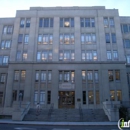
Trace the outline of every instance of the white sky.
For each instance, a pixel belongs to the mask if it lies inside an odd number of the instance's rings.
[[[29,10],[30,7],[40,6],[41,7],[47,7],[64,6],[106,6],[107,9],[111,9],[116,8],[114,9],[119,9],[119,15],[122,16],[130,16],[130,0],[0,0],[0,17],[15,17],[16,11],[17,10]]]

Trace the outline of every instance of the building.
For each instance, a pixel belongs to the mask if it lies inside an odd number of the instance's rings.
[[[102,102],[107,100],[118,101],[129,101],[129,90],[130,80],[128,85],[127,79],[130,79],[130,21],[130,17],[120,17],[117,9],[107,9],[103,6],[81,7],[73,6],[75,7],[30,7],[30,10],[18,10],[16,13],[16,17],[12,18],[0,18],[0,44],[1,42],[0,51],[0,112],[10,116],[12,112],[14,104],[20,100],[25,103],[30,101],[33,108],[38,101],[43,107],[49,107],[51,103],[54,103],[54,108],[61,108],[67,105],[73,108],[78,108],[79,102],[82,108],[102,108]],[[19,95],[21,93],[21,98]]]

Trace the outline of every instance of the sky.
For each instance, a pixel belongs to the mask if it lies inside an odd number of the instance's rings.
[[[122,16],[130,16],[130,0],[0,0],[0,17],[15,17],[16,11],[17,10],[29,10],[30,7],[47,7],[64,6],[105,6],[107,10],[108,9],[119,9],[119,15]]]

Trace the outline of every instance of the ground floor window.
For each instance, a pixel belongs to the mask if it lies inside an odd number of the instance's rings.
[[[86,104],[86,91],[83,91],[82,95],[83,97],[83,104]]]
[[[35,91],[34,94],[34,102],[35,104],[40,103],[41,104],[45,104],[45,91],[40,91],[40,93],[37,92],[39,91]]]
[[[47,98],[47,104],[50,104],[51,102],[51,91],[48,91]]]
[[[2,106],[3,102],[3,92],[0,92],[0,106]]]
[[[93,91],[88,91],[88,104],[94,104],[94,96]]]
[[[100,104],[100,102],[99,91],[96,91],[96,104]]]

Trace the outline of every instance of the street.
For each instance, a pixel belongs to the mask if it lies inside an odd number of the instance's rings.
[[[9,124],[0,124],[0,130],[119,130],[117,126],[48,126],[46,125],[47,126],[37,125],[17,125],[11,124],[13,125]],[[126,128],[125,130],[127,130]]]

